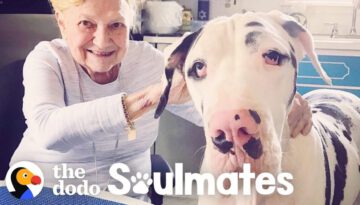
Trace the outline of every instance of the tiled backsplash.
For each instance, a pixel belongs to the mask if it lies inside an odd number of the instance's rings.
[[[304,14],[307,18],[308,22],[308,28],[315,34],[323,34],[330,35],[332,28],[325,23],[337,23],[338,25],[339,35],[345,35],[349,34],[352,18],[352,7],[346,6],[298,6],[284,6],[284,0],[235,0],[210,0],[210,18],[226,15],[230,15],[237,12],[241,12],[244,8],[245,10],[258,11],[269,11],[275,9],[281,10],[285,12],[300,12]],[[187,7],[192,9],[193,16],[197,16],[197,0],[176,0],[181,4]],[[357,19],[357,33],[360,34],[360,19]],[[226,2],[230,2],[230,7],[226,8],[225,6]],[[358,14],[358,18],[360,18],[360,14]],[[234,6],[234,1],[236,3]],[[357,11],[360,13],[360,10]]]

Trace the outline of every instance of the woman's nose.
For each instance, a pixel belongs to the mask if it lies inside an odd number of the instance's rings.
[[[102,26],[98,26],[98,27],[94,33],[93,43],[98,47],[100,48],[104,48],[104,47],[108,46],[111,41],[111,37],[109,31],[106,27]]]

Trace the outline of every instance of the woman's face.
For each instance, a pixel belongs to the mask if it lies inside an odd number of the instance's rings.
[[[61,32],[69,47],[73,58],[81,65],[91,72],[105,72],[110,70],[115,65],[120,63],[124,56],[128,46],[128,39],[130,15],[129,16],[130,10],[125,0],[87,0],[79,6],[74,6],[56,14]]]

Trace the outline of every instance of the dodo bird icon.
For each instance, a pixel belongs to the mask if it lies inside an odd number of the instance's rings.
[[[15,191],[10,192],[11,194],[17,198],[22,199],[30,199],[34,197],[34,195],[28,185],[37,185],[41,184],[41,178],[38,176],[32,173],[29,169],[23,167],[19,167],[15,169],[14,169],[12,173],[11,174],[11,181]]]

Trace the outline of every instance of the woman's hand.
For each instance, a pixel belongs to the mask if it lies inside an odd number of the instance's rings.
[[[158,105],[161,95],[165,89],[164,82],[161,83],[153,84],[142,90],[132,94],[128,95],[125,100],[125,103],[128,110],[130,119],[135,120],[151,109]],[[186,85],[185,81],[180,73],[176,71],[173,76],[171,89],[169,95],[168,104],[181,104],[187,102],[190,98]]]
[[[301,95],[297,93],[295,95],[293,104],[292,109],[288,115],[288,123],[290,128],[291,134],[292,137],[296,137],[300,132],[303,135],[308,135],[312,127],[312,116],[311,109],[309,106],[307,101],[303,99]]]
[[[162,85],[159,83],[148,86],[144,89],[134,93],[128,95],[125,100],[125,105],[129,114],[129,118],[133,121],[137,119],[145,113],[150,110],[154,108],[159,102],[160,97],[162,92]]]

